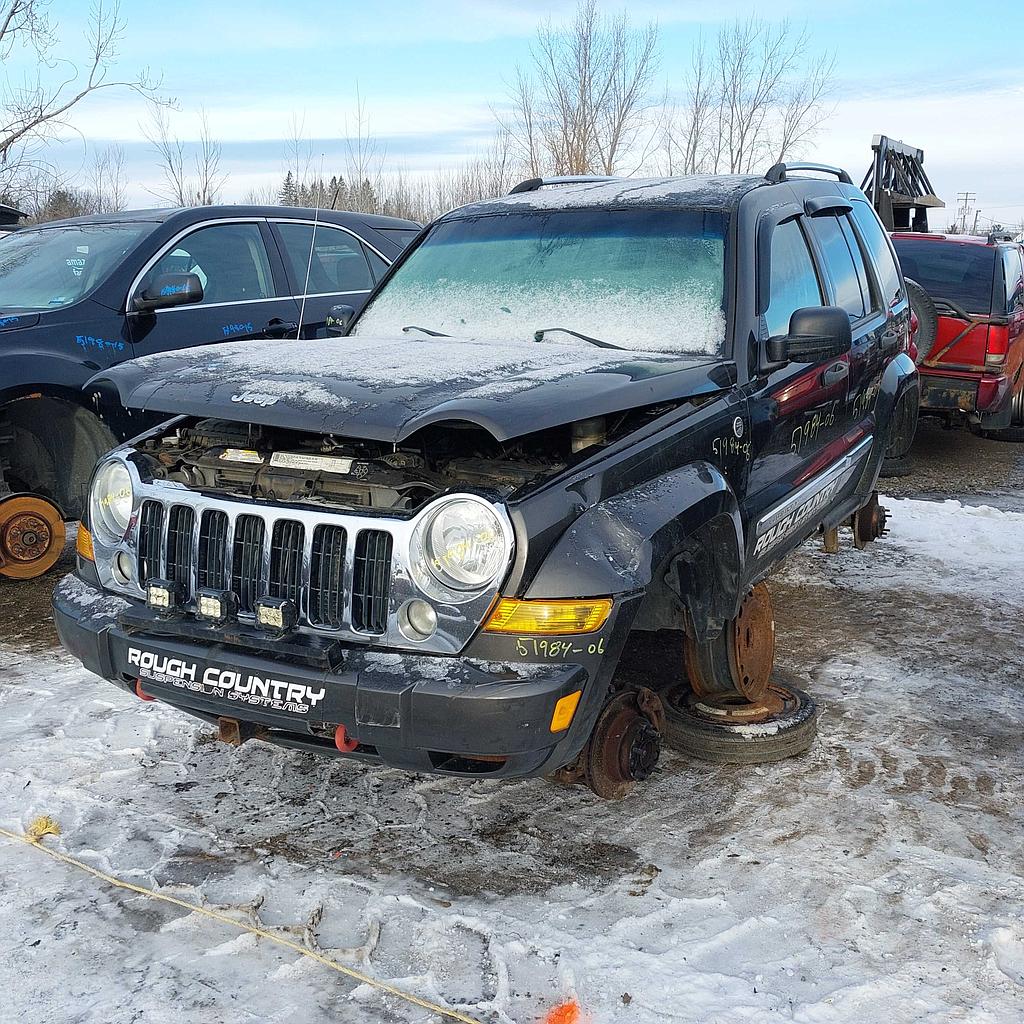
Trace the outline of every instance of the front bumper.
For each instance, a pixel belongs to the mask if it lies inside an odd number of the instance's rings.
[[[610,622],[600,634],[574,638],[577,650],[553,660],[531,661],[517,637],[481,637],[462,657],[422,656],[339,644],[310,648],[309,657],[277,657],[271,645],[259,654],[210,630],[205,638],[150,616],[137,604],[111,595],[73,575],[59,582],[53,597],[54,620],[62,643],[87,669],[133,693],[138,679],[146,694],[207,721],[229,718],[251,725],[259,737],[281,745],[381,763],[411,771],[464,776],[530,776],[550,773],[573,759],[585,744],[607,693],[618,650],[618,629]],[[570,727],[557,734],[549,730],[557,700],[578,690],[583,694]],[[334,746],[334,731],[340,723],[360,746],[345,755]]]

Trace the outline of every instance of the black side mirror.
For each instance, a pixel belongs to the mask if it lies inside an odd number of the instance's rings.
[[[333,336],[344,336],[355,315],[355,309],[349,304],[340,304],[332,307],[329,311],[326,318],[326,334]]]
[[[788,335],[770,338],[767,343],[767,356],[771,362],[816,362],[840,356],[850,351],[852,347],[852,337],[849,314],[843,309],[832,306],[817,306],[798,309],[792,314]]]
[[[133,301],[134,309],[140,312],[151,312],[155,310],[202,302],[204,291],[200,278],[195,273],[168,273],[159,275],[141,292],[136,295]]]

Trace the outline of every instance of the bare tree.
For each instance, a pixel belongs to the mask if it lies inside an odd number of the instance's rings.
[[[688,76],[684,104],[675,106],[666,103],[663,144],[667,165],[667,174],[694,174],[704,169],[708,156],[709,139],[716,121],[716,83],[703,38],[699,39],[691,54],[691,68]]]
[[[94,199],[93,204],[95,208],[92,212],[102,213],[119,212],[127,208],[127,177],[125,167],[125,151],[120,145],[112,144],[94,155],[90,171],[90,189]]]
[[[348,182],[347,199],[349,209],[365,213],[379,213],[386,152],[372,133],[371,124],[362,95],[357,88],[353,126],[346,117],[345,126],[346,153],[345,176]]]
[[[721,29],[712,48],[700,41],[694,48],[683,103],[671,112],[665,134],[665,161],[673,173],[746,173],[793,155],[796,150],[811,141],[831,112],[828,100],[834,73],[834,57],[828,53],[810,56],[807,30],[797,32],[788,20],[773,24],[754,18],[736,21]]]
[[[379,188],[380,212],[424,222],[430,221],[454,208],[483,199],[507,194],[513,185],[529,173],[520,162],[513,139],[500,131],[484,152],[454,167],[440,169],[425,175],[415,177],[404,171],[383,174]]]
[[[828,54],[823,54],[814,59],[798,78],[788,83],[784,92],[783,103],[775,145],[774,161],[779,162],[812,139],[831,114],[833,107],[828,101],[835,68],[835,56]]]
[[[42,161],[42,149],[69,123],[73,110],[93,92],[125,87],[152,98],[159,83],[144,71],[135,77],[120,79],[112,76],[119,42],[125,27],[117,0],[95,0],[91,8],[85,42],[87,49],[80,66],[63,56],[64,47],[48,14],[48,0],[0,0],[0,193],[13,193],[21,180],[51,169]],[[9,69],[8,58],[16,51],[33,54],[37,69],[34,75],[16,78]]]
[[[549,170],[557,174],[614,173],[621,170],[628,158],[635,164],[643,161],[641,139],[651,126],[650,93],[658,62],[658,29],[652,22],[638,31],[632,28],[625,14],[610,18],[599,13],[595,0],[582,0],[570,25],[564,29],[547,20],[538,31],[528,68],[518,68],[510,94],[511,115],[498,119],[506,132],[517,143],[524,163],[536,174]]]
[[[151,107],[151,124],[143,131],[156,153],[163,176],[160,186],[149,191],[156,197],[177,206],[196,206],[211,205],[219,200],[220,193],[227,176],[220,168],[222,145],[214,139],[206,112],[201,108],[199,138],[189,159],[189,148],[184,141],[173,133],[167,107],[154,103]]]

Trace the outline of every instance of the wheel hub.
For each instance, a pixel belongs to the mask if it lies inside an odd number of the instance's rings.
[[[866,505],[857,511],[853,518],[853,531],[855,548],[862,549],[869,543],[886,534],[888,510],[879,504],[876,492]]]
[[[623,691],[613,696],[599,716],[585,753],[585,777],[590,788],[599,796],[606,799],[620,799],[630,791],[635,784],[651,777],[660,755],[663,710],[660,699],[650,690]]]
[[[45,520],[32,513],[26,513],[14,517],[5,526],[3,537],[4,550],[14,561],[31,562],[41,557],[51,540],[51,535]]]
[[[63,548],[66,534],[61,513],[48,501],[42,497],[21,495],[9,497],[0,502],[0,576],[22,580],[30,579],[43,574],[55,564]]]
[[[633,780],[639,782],[646,780],[653,772],[660,755],[660,736],[650,723],[641,718],[633,730],[628,752],[628,776]]]

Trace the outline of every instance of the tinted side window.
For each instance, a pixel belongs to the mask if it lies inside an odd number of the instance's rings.
[[[859,271],[839,220],[835,215],[828,214],[812,218],[813,229],[821,244],[827,268],[836,290],[835,304],[844,309],[855,319],[865,316],[867,307],[861,286],[861,278],[864,272],[858,249],[857,258],[861,264]]]
[[[212,225],[202,228],[183,238],[148,271],[140,285],[141,291],[158,275],[166,273],[194,273],[200,278],[204,289],[203,304],[244,301],[271,298],[275,295],[272,274],[259,226],[253,223]]]
[[[1002,249],[1004,287],[1006,299],[1006,312],[1012,315],[1024,308],[1024,280],[1022,280],[1022,267],[1021,250],[1017,247]]]
[[[764,317],[769,336],[788,334],[790,319],[794,310],[822,304],[821,292],[811,255],[798,221],[792,220],[779,225],[773,233],[771,243],[771,272],[769,305]]]
[[[301,292],[307,280],[308,266],[308,294],[331,293],[369,290],[373,282],[361,244],[356,238],[336,228],[318,225],[311,252],[311,242],[313,238],[313,224],[278,223],[277,228],[281,237],[292,277]]]
[[[417,228],[376,228],[380,233],[390,238],[399,245],[406,248],[419,234],[421,229]]]
[[[860,230],[861,236],[875,268],[881,293],[882,307],[888,311],[902,296],[902,288],[898,269],[886,234],[876,215],[868,204],[856,201],[853,205],[853,217]]]
[[[367,246],[364,246],[364,253],[370,265],[375,281],[379,281],[388,270],[389,264],[374,251]]]

